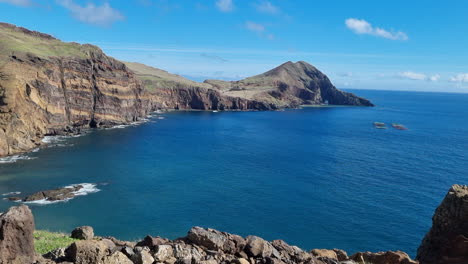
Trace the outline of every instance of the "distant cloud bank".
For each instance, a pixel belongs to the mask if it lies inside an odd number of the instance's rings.
[[[406,33],[399,31],[395,32],[391,32],[387,30],[378,27],[374,27],[368,22],[366,20],[353,18],[348,18],[350,19],[346,19],[345,23],[348,29],[352,30],[356,34],[362,35],[364,34],[371,35],[388,39],[393,40],[408,40],[409,38]]]
[[[464,83],[468,83],[468,73],[463,73],[459,74],[450,78],[450,81],[455,82]]]
[[[402,72],[397,75],[398,77],[411,80],[418,80],[423,81],[423,80],[427,81],[431,81],[435,82],[440,80],[441,76],[439,74],[431,75],[431,76],[421,73],[406,71],[407,72]]]

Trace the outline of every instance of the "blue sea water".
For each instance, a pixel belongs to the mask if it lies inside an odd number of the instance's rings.
[[[163,114],[165,119],[152,118],[148,123],[123,129],[99,130],[82,137],[64,140],[66,146],[45,148],[27,155],[33,159],[0,165],[0,193],[20,191],[24,194],[79,183],[108,183],[97,187],[102,191],[78,197],[65,203],[45,205],[30,205],[35,216],[37,228],[67,232],[78,225],[92,225],[97,234],[133,240],[149,234],[172,238],[183,237],[191,227],[197,225],[243,235],[255,234],[269,240],[280,239],[303,248],[340,248],[352,253],[358,251],[403,250],[414,256],[419,243],[431,225],[431,216],[451,185],[468,183],[468,94],[423,93],[355,90],[357,94],[373,100],[377,108],[351,107],[308,108],[278,112],[175,112]],[[402,123],[408,127],[408,131],[374,129],[373,121]],[[16,203],[0,200],[0,210],[5,210]]]

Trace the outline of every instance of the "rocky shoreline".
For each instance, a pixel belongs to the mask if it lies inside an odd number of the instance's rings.
[[[437,209],[433,218],[433,226],[427,234],[418,250],[417,260],[412,260],[409,255],[401,251],[371,252],[360,252],[350,255],[340,249],[315,249],[307,251],[291,245],[281,240],[268,241],[256,236],[250,236],[244,237],[208,228],[192,227],[186,236],[175,240],[158,237],[148,236],[139,242],[121,241],[113,237],[100,237],[94,236],[94,230],[89,226],[79,227],[72,231],[71,237],[78,240],[64,248],[58,248],[43,255],[36,253],[34,249],[34,220],[31,210],[25,205],[10,208],[6,213],[0,214],[0,263],[30,263],[45,264],[64,263],[86,264],[90,263],[109,264],[119,263],[124,264],[215,264],[219,263],[232,264],[291,264],[295,263],[314,264],[458,264],[468,264],[468,193],[468,186],[454,185],[449,191],[444,200]]]

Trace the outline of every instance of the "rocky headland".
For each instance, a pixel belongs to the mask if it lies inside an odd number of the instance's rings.
[[[55,249],[42,255],[36,252],[34,246],[35,240],[33,236],[34,228],[34,219],[30,209],[24,205],[10,208],[7,212],[0,215],[0,263],[4,264],[15,263],[40,263],[44,264],[65,263],[87,264],[91,263],[112,264],[116,263],[127,264],[179,263],[184,264],[215,264],[219,263],[234,264],[283,264],[295,263],[320,264],[428,264],[468,264],[468,245],[466,237],[468,236],[468,186],[454,185],[435,212],[433,219],[433,226],[424,239],[418,251],[417,260],[412,260],[406,253],[399,251],[373,252],[360,252],[350,255],[340,249],[315,249],[306,251],[296,246],[292,246],[281,240],[268,241],[256,236],[243,237],[207,228],[193,227],[185,237],[173,240],[159,237],[148,236],[139,242],[121,241],[113,237],[98,237],[94,235],[94,230],[87,226],[79,227],[72,231],[71,238],[75,239],[73,243],[62,248]]]
[[[372,106],[371,102],[363,98],[336,89],[325,74],[306,62],[288,62],[266,73],[235,82],[208,80],[203,83],[194,82],[177,75],[137,63],[124,63],[108,56],[99,48],[93,45],[63,42],[49,35],[4,23],[0,23],[0,156],[6,156],[29,151],[41,145],[43,136],[78,134],[84,129],[126,124],[140,120],[152,111],[170,109],[227,110],[270,110],[299,106],[303,104],[314,105],[326,103],[340,105]]]

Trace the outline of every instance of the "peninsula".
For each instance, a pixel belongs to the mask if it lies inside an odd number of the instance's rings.
[[[297,107],[301,105],[316,105],[325,104],[359,106],[374,106],[370,101],[352,94],[338,90],[325,75],[313,66],[305,62],[287,62],[268,72],[239,81],[231,82],[208,80],[202,83],[195,82],[165,71],[137,63],[122,62],[108,56],[99,48],[90,44],[65,43],[50,35],[30,30],[5,23],[0,23],[0,156],[7,156],[32,150],[42,144],[42,137],[50,135],[79,134],[82,129],[101,127],[108,127],[138,121],[152,111],[176,109],[221,110],[271,110]]]

